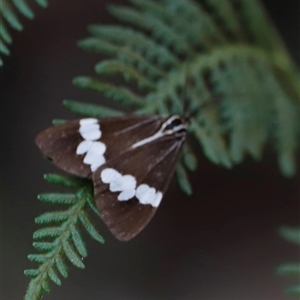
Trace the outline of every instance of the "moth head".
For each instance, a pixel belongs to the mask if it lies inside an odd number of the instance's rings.
[[[186,120],[180,116],[178,115],[174,115],[170,117],[162,124],[161,131],[165,134],[174,134],[179,136],[186,135],[188,124]]]

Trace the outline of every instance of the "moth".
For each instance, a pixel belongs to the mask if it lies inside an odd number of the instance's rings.
[[[89,118],[68,121],[62,124],[51,127],[38,134],[35,141],[43,154],[51,159],[56,166],[69,173],[77,176],[89,178],[93,181],[95,202],[103,218],[104,222],[115,237],[122,241],[127,241],[133,238],[149,223],[156,211],[165,193],[176,168],[176,164],[180,156],[180,151],[186,138],[188,123],[186,119],[178,115],[174,115],[169,117],[156,115],[150,116],[142,116],[129,115],[125,116],[99,119]]]

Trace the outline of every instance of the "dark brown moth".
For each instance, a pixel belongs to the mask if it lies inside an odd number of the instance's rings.
[[[94,194],[96,203],[105,223],[116,238],[122,241],[128,241],[137,235],[148,223],[155,213],[174,173],[180,154],[180,150],[186,138],[187,124],[185,119],[176,115],[170,117],[162,116],[139,116],[127,115],[127,116],[98,119],[91,118],[69,121],[63,124],[51,127],[40,133],[36,139],[36,143],[44,155],[48,156],[60,169],[77,176],[91,178],[94,185]]]

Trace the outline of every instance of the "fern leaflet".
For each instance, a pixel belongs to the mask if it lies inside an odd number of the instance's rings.
[[[297,278],[298,284],[293,286],[287,287],[285,290],[288,294],[300,297],[300,286],[299,282],[300,274],[300,262],[296,263],[288,263],[280,265],[277,269],[277,273],[280,275],[283,275],[292,277]],[[300,228],[285,227],[281,227],[279,231],[280,235],[286,240],[299,246],[300,244]]]
[[[34,14],[32,10],[26,2],[26,0],[1,0],[0,12],[1,16],[0,21],[0,66],[4,65],[3,64],[2,55],[9,55],[10,53],[8,46],[12,43],[12,39],[6,26],[13,28],[14,30],[21,31],[24,29],[18,17],[18,13],[29,19],[34,19]],[[36,0],[37,3],[44,8],[48,6],[48,0]]]
[[[53,174],[49,174],[44,177],[49,182],[67,187],[77,188],[76,194],[43,194],[39,196],[40,200],[47,203],[65,205],[70,208],[62,211],[50,212],[45,213],[36,218],[35,222],[42,225],[46,224],[47,226],[36,231],[33,236],[35,240],[33,246],[41,253],[28,255],[28,259],[40,265],[37,269],[24,270],[25,275],[31,278],[25,297],[26,300],[33,300],[40,299],[45,292],[49,292],[49,283],[51,281],[58,285],[61,285],[61,277],[67,278],[68,274],[65,257],[76,267],[81,268],[85,267],[82,259],[87,256],[87,251],[79,230],[79,224],[81,224],[91,236],[100,243],[104,242],[103,238],[97,231],[91,222],[87,212],[88,207],[100,214],[94,206],[92,199],[92,189],[86,180],[74,179]]]
[[[130,0],[134,7],[120,6],[110,6],[109,10],[118,19],[128,25],[92,25],[88,27],[91,36],[79,42],[79,46],[86,50],[109,54],[112,58],[96,63],[95,70],[99,77],[76,77],[73,83],[78,87],[102,93],[116,101],[135,110],[136,114],[183,114],[185,105],[182,96],[187,100],[189,113],[195,112],[190,129],[202,146],[205,154],[215,163],[228,167],[241,162],[248,154],[257,160],[261,158],[266,144],[272,141],[278,154],[279,167],[285,176],[293,176],[296,172],[296,156],[299,143],[300,89],[295,85],[300,76],[294,71],[293,64],[280,38],[268,21],[262,8],[258,1],[247,1],[243,0],[231,1],[209,0],[196,2],[191,0],[162,1]],[[122,75],[125,82],[129,81],[137,83],[137,90],[124,85],[117,86],[109,82],[107,75]],[[183,174],[182,165],[178,173]]]

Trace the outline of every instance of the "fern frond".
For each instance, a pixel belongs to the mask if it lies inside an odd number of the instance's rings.
[[[195,154],[191,148],[188,144],[185,144],[183,148],[183,161],[185,166],[191,171],[195,171],[197,167],[197,158]]]
[[[44,177],[45,180],[50,183],[56,185],[73,188],[80,188],[86,186],[89,181],[87,180],[81,179],[74,177],[68,177],[56,174],[45,174]],[[70,197],[65,194],[64,193],[64,198]],[[44,195],[40,196],[38,197],[44,197]],[[50,195],[52,194],[47,194]]]
[[[100,76],[121,74],[125,81],[129,80],[136,83],[139,89],[143,89],[141,97],[136,92],[125,86],[115,86],[107,80],[86,77],[76,78],[74,82],[76,86],[97,91],[131,108],[135,108],[137,114],[182,114],[185,106],[182,97],[187,99],[189,112],[196,113],[191,122],[190,130],[202,146],[205,154],[215,163],[228,167],[241,162],[249,155],[257,160],[261,158],[266,144],[272,141],[278,155],[278,163],[282,173],[286,176],[293,176],[296,172],[296,155],[299,148],[300,102],[299,76],[283,44],[258,1],[234,0],[209,0],[203,1],[181,0],[131,0],[133,7],[109,5],[109,10],[116,18],[125,24],[121,26],[111,25],[92,25],[87,28],[92,36],[78,43],[83,49],[104,53],[112,58],[97,63],[95,70]]]
[[[55,244],[51,242],[33,242],[33,245],[37,250],[48,251],[52,250],[55,246]]]
[[[74,85],[81,88],[88,89],[98,92],[100,92],[112,99],[128,106],[139,107],[143,105],[143,101],[141,97],[135,94],[125,87],[118,87],[112,84],[105,83],[99,80],[94,78],[84,77],[78,77],[73,80]]]
[[[0,66],[4,65],[3,64],[2,55],[8,56],[10,53],[8,47],[12,42],[11,36],[8,31],[7,26],[13,29],[18,31],[22,31],[23,27],[19,19],[18,14],[20,14],[25,17],[29,19],[34,19],[34,13],[26,2],[26,0],[1,0],[0,11],[1,16],[0,19]],[[48,6],[48,0],[36,0],[37,3],[44,8]]]
[[[93,38],[88,38],[78,42],[78,45],[83,49],[94,52],[101,53],[105,53],[110,55],[114,55],[119,60],[124,63],[135,67],[141,72],[148,75],[150,80],[158,80],[164,76],[165,74],[161,67],[153,64],[146,59],[144,57],[141,53],[132,47],[115,45],[110,42],[98,37],[91,37]]]
[[[91,117],[98,118],[115,116],[119,116],[123,115],[123,112],[98,105],[88,104],[81,102],[69,100],[64,100],[63,103],[64,106],[74,113]]]
[[[96,65],[95,68],[96,73],[100,75],[104,75],[119,74],[123,75],[124,79],[127,81],[133,81],[137,82],[139,87],[151,90],[153,90],[156,88],[156,84],[148,79],[138,70],[123,63],[116,60],[106,60],[108,61],[101,62]]]
[[[114,16],[120,20],[142,28],[145,30],[150,31],[153,36],[156,40],[161,42],[163,46],[169,47],[173,49],[177,54],[187,54],[192,55],[194,54],[194,50],[185,39],[183,36],[176,32],[158,17],[154,15],[146,14],[136,9],[131,8],[124,6],[118,6],[110,5],[109,10]]]
[[[59,222],[66,220],[69,216],[69,212],[67,211],[59,211],[57,212],[53,212],[45,213],[34,219],[37,224],[43,224]]]
[[[178,163],[176,170],[176,174],[178,179],[179,185],[183,192],[184,192],[188,195],[191,195],[192,193],[192,188],[189,182],[187,173],[184,167],[181,163]]]
[[[86,248],[79,231],[78,230],[75,226],[72,226],[71,229],[72,240],[75,247],[77,251],[82,257],[86,257],[87,256],[87,252]]]
[[[290,276],[297,277],[299,278],[300,274],[300,263],[298,264],[284,264],[278,267],[277,269],[277,273],[281,275],[286,275]]]
[[[299,281],[300,275],[300,262],[296,262],[298,263],[289,263],[283,264],[278,267],[277,268],[277,274],[285,276],[288,276],[297,278],[297,285],[291,286],[286,288],[285,291],[288,294],[300,297],[300,285]],[[300,244],[300,228],[296,227],[290,227],[284,226],[280,228],[279,229],[279,234],[286,240],[290,242],[299,246]]]
[[[83,239],[79,230],[79,223],[82,223],[91,237],[99,242],[103,243],[104,241],[102,237],[97,231],[92,224],[86,211],[90,206],[90,200],[93,196],[91,186],[86,180],[65,177],[53,174],[45,175],[46,180],[52,183],[69,187],[78,188],[77,194],[45,194],[38,196],[42,201],[55,204],[63,204],[69,206],[68,210],[45,213],[35,219],[35,222],[39,224],[51,224],[51,227],[42,228],[36,231],[33,236],[36,241],[32,245],[41,253],[28,255],[29,260],[39,264],[38,268],[34,270],[30,269],[25,271],[25,275],[31,278],[26,294],[25,299],[36,300],[41,298],[44,293],[50,290],[49,282],[51,281],[60,286],[61,282],[60,276],[66,278],[68,274],[65,261],[65,257],[76,267],[81,268],[85,267],[81,259],[87,256],[87,251]],[[93,211],[96,208],[92,207]]]
[[[81,213],[79,216],[81,222],[84,227],[92,237],[96,240],[101,243],[104,243],[104,239],[103,238],[97,231],[86,215],[85,213]]]
[[[47,193],[49,194],[40,194],[38,197],[39,200],[43,202],[51,203],[56,204],[62,204],[71,205],[76,203],[77,199],[75,195],[73,194],[60,194],[54,193],[56,194],[51,194]]]
[[[279,230],[279,234],[286,240],[290,242],[295,244],[300,245],[300,228],[296,227],[292,227],[282,226]]]
[[[87,28],[95,37],[102,38],[118,46],[129,47],[133,50],[145,57],[150,61],[154,62],[161,66],[161,68],[168,68],[178,66],[179,62],[177,58],[170,51],[154,41],[148,37],[144,34],[137,31],[133,29],[120,27],[121,26],[103,25],[92,25]]]

